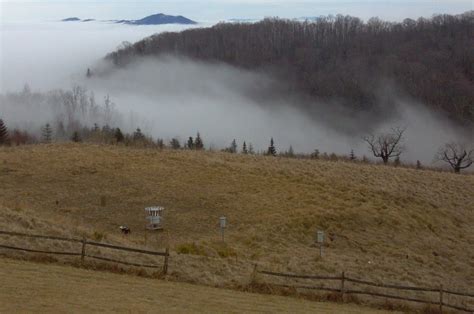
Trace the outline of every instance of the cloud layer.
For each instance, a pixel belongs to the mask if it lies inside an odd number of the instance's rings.
[[[458,137],[459,131],[441,118],[425,110],[423,105],[396,95],[391,95],[399,108],[379,121],[373,115],[364,113],[355,116],[334,104],[313,104],[314,112],[301,111],[302,103],[308,101],[303,95],[288,96],[279,92],[281,84],[265,74],[240,70],[223,64],[208,64],[172,57],[143,60],[124,69],[109,70],[108,65],[99,64],[106,72],[98,72],[90,79],[86,79],[85,74],[88,67],[97,69],[98,63],[106,53],[114,49],[123,41],[135,41],[156,32],[183,29],[175,26],[143,27],[98,23],[56,23],[20,24],[2,24],[1,91],[20,90],[26,82],[35,90],[69,89],[75,85],[81,85],[94,92],[99,102],[109,93],[122,117],[118,126],[130,131],[139,126],[154,136],[169,139],[178,135],[182,140],[200,131],[208,147],[221,148],[236,138],[240,146],[244,140],[252,143],[257,150],[265,150],[272,136],[279,151],[287,150],[291,144],[296,152],[311,152],[315,149],[347,155],[353,148],[357,155],[370,154],[360,138],[368,132],[377,132],[401,125],[407,127],[406,141],[407,151],[402,160],[430,162],[439,145]],[[37,125],[45,124],[55,117],[54,109],[33,104],[0,104],[0,114],[12,125],[26,126],[34,118]]]

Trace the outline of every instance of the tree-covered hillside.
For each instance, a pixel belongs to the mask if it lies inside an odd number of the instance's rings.
[[[106,57],[116,65],[123,66],[139,56],[154,56],[162,54],[176,54],[207,61],[219,61],[249,69],[266,70],[283,78],[289,91],[308,94],[314,99],[332,103],[337,102],[355,110],[385,110],[390,107],[394,95],[412,98],[425,104],[437,111],[442,112],[457,123],[470,124],[474,123],[474,10],[457,16],[439,15],[429,19],[421,18],[417,20],[407,19],[400,23],[388,22],[373,18],[365,22],[355,17],[338,15],[320,18],[313,22],[302,22],[270,18],[254,24],[242,23],[221,23],[209,28],[192,29],[177,33],[166,33],[155,35],[111,53]],[[390,93],[386,92],[389,85]]]

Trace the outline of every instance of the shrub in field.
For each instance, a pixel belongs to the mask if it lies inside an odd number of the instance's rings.
[[[203,247],[195,243],[185,243],[177,245],[176,250],[177,253],[181,254],[200,255],[207,256],[207,255]]]

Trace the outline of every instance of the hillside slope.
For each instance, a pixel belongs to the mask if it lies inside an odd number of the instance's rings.
[[[76,269],[69,267],[37,264],[4,259],[0,259],[0,274],[2,278],[2,292],[0,296],[0,303],[4,312],[83,312],[87,313],[100,312],[128,313],[132,312],[203,313],[217,312],[222,313],[248,313],[252,312],[279,313],[384,313],[384,311],[376,310],[360,306],[314,302],[285,297],[262,295],[170,282]]]
[[[303,273],[338,273],[342,271],[367,279],[435,286],[441,283],[453,289],[470,290],[474,285],[474,230],[474,176],[350,163],[236,155],[223,153],[159,150],[79,144],[56,144],[0,148],[0,205],[1,229],[46,233],[64,230],[73,233],[77,227],[102,234],[111,239],[120,238],[118,226],[128,224],[133,232],[124,242],[144,245],[145,207],[155,205],[165,206],[165,232],[148,235],[147,247],[154,248],[170,245],[173,253],[170,271],[177,278],[213,285],[231,286],[245,283],[255,261],[267,268]],[[312,247],[316,230],[326,230],[328,239],[325,255],[321,260],[318,250]],[[217,220],[223,215],[228,217],[229,225],[226,231],[226,245],[221,244]],[[101,196],[106,196],[106,207],[99,206]]]

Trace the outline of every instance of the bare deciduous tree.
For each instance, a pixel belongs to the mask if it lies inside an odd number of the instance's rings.
[[[403,140],[404,128],[396,127],[398,128],[394,128],[389,132],[377,135],[370,135],[363,138],[364,141],[368,144],[370,149],[374,156],[383,160],[384,164],[387,164],[390,158],[396,158],[400,156],[404,151],[404,147],[402,144]]]
[[[449,164],[453,169],[455,173],[460,173],[461,170],[470,167],[474,162],[474,149],[470,150],[466,148],[466,145],[457,143],[451,142],[440,148],[436,157],[437,159],[445,162]]]

